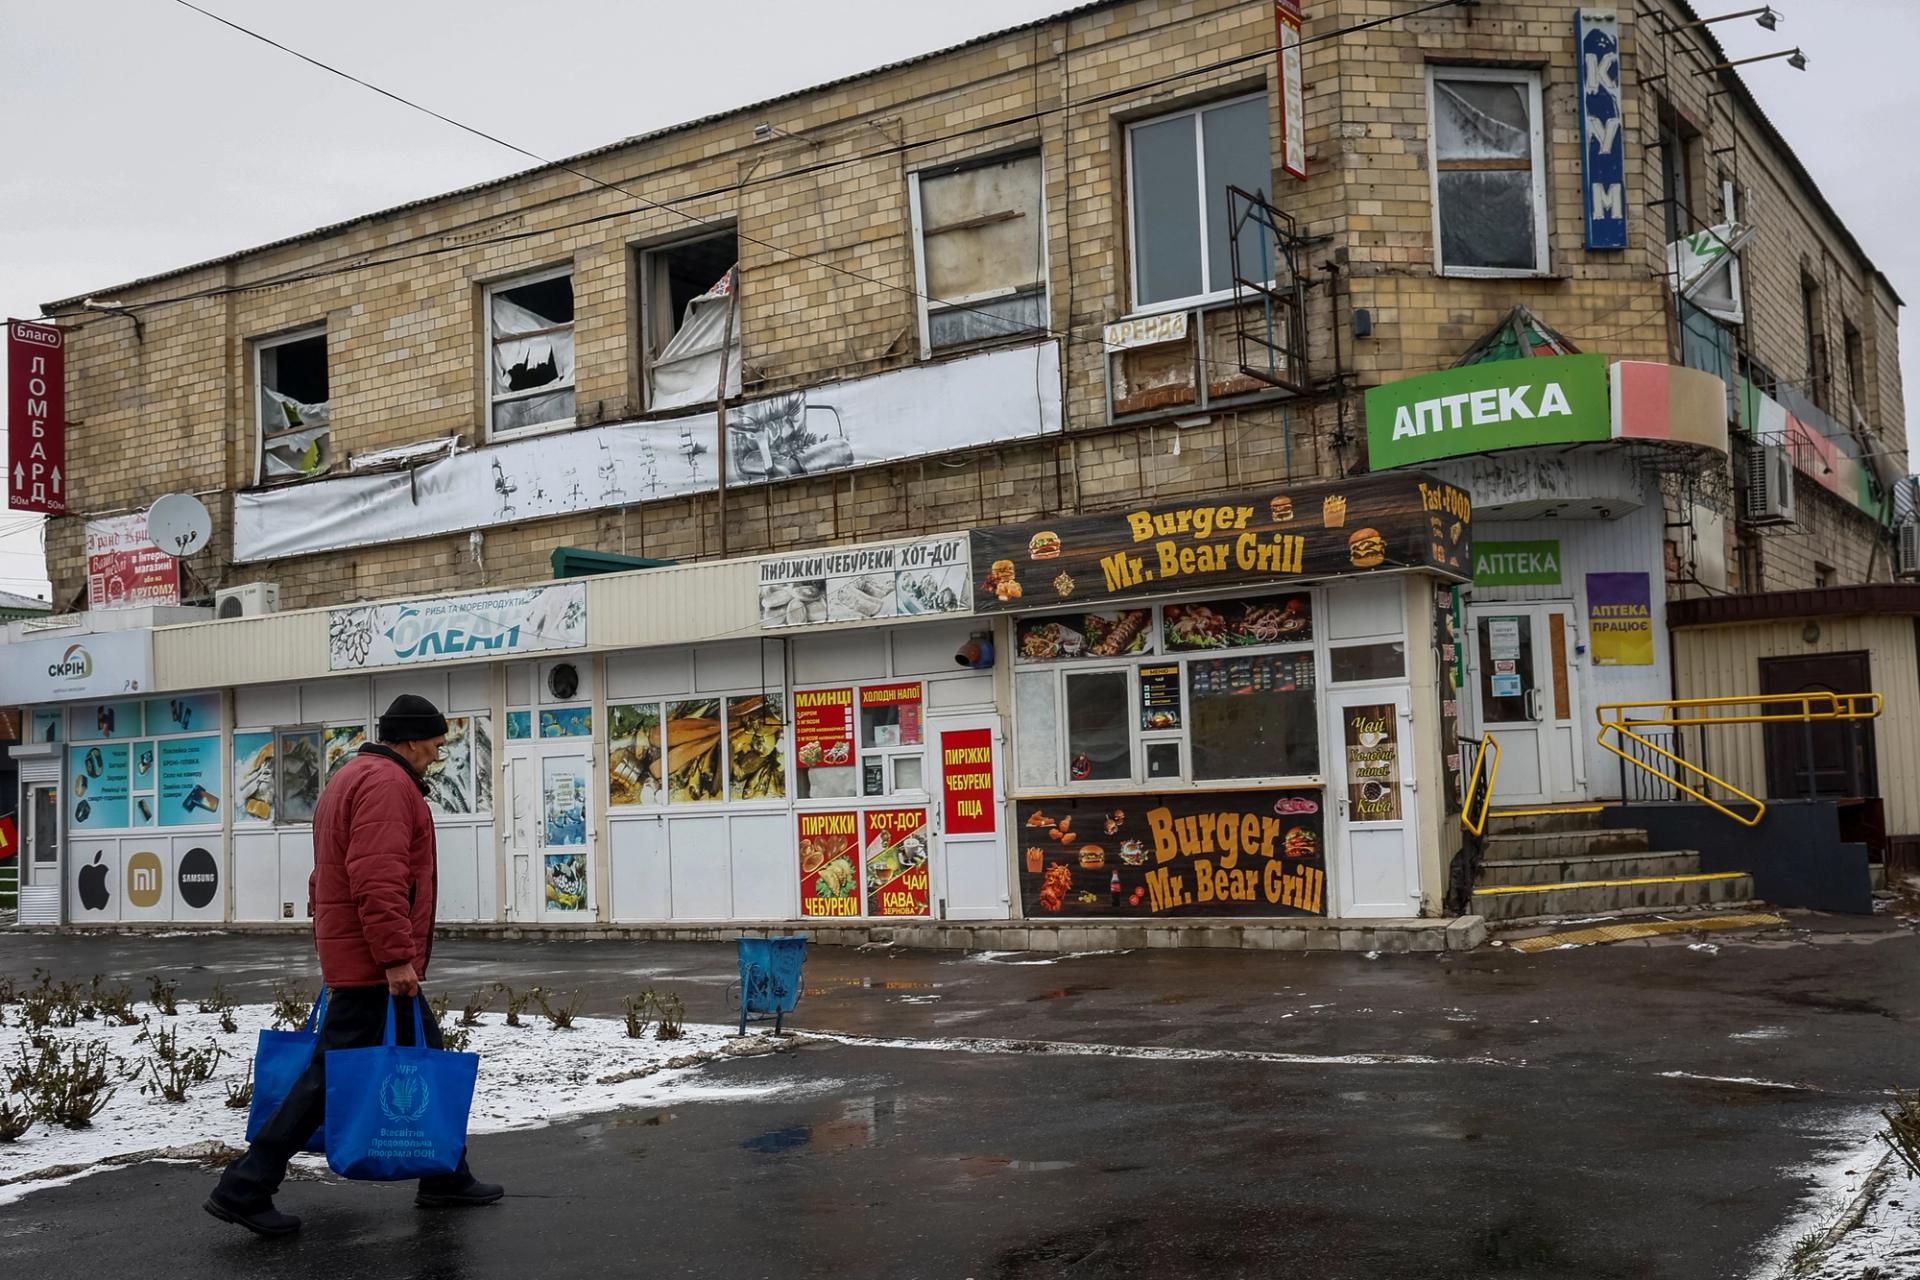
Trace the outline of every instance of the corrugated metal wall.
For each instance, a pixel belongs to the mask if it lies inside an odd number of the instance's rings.
[[[1920,720],[1920,672],[1914,620],[1908,616],[1817,619],[1819,638],[1811,645],[1802,636],[1809,619],[1679,629],[1673,632],[1675,698],[1735,696],[1760,692],[1759,662],[1763,658],[1868,651],[1873,690],[1886,697],[1884,714],[1873,724],[1879,780],[1890,835],[1920,833]],[[1766,768],[1761,726],[1729,726],[1711,731],[1707,763],[1713,772],[1756,795],[1765,795]]]

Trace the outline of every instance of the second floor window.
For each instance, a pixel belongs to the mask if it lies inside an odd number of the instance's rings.
[[[913,175],[911,191],[922,314],[923,353],[1026,333],[1046,328],[1045,233],[1040,155],[1032,154],[958,165]]]
[[[1128,130],[1129,214],[1135,308],[1211,298],[1231,292],[1233,277],[1229,235],[1227,188],[1232,185],[1265,198],[1271,191],[1273,165],[1268,104],[1264,94],[1195,109],[1133,125]]]
[[[1480,68],[1438,67],[1431,70],[1431,139],[1438,270],[1446,274],[1500,276],[1540,274],[1548,268],[1541,99],[1539,77],[1530,71]]]
[[[331,466],[331,416],[325,327],[318,327],[255,342],[258,441],[255,482],[263,484],[287,483],[324,474]]]
[[[642,320],[649,409],[658,411],[714,402],[724,358],[728,397],[738,397],[742,387],[741,330],[738,307],[737,238],[732,232],[646,251],[641,255]]]
[[[489,286],[486,295],[490,355],[487,372],[489,435],[496,439],[572,424],[575,412],[574,296],[570,269],[563,268]]]

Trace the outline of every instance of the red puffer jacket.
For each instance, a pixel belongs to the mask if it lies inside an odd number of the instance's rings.
[[[327,782],[314,818],[314,868],[309,885],[315,941],[325,984],[330,987],[385,985],[387,967],[408,963],[424,978],[430,953],[437,892],[436,844],[432,816],[417,778],[396,755],[371,745],[340,767]]]

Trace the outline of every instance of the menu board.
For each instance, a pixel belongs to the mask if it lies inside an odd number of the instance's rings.
[[[1163,611],[1164,640],[1168,651],[1197,651],[1311,641],[1313,637],[1311,599],[1305,592],[1226,600],[1169,604]]]
[[[1356,822],[1399,821],[1401,809],[1396,707],[1390,703],[1349,706],[1342,713],[1350,818]]]
[[[1163,666],[1144,666],[1139,669],[1140,692],[1140,728],[1147,731],[1179,729],[1182,722],[1179,674],[1181,668],[1172,664]]]
[[[930,915],[930,883],[927,841],[924,830],[928,814],[924,808],[874,809],[864,813],[862,834],[867,915],[899,918]]]
[[[1189,675],[1193,693],[1197,696],[1216,696],[1263,692],[1306,692],[1314,689],[1314,660],[1311,652],[1274,654],[1189,663]]]
[[[851,687],[828,689],[802,690],[795,692],[794,735],[797,766],[803,769],[849,765],[854,759],[853,691]]]
[[[1319,791],[1198,792],[1031,800],[1017,804],[1020,891],[1025,915],[1032,920],[1082,917],[1326,915],[1328,907],[1322,800]]]
[[[823,812],[803,812],[797,815],[801,915],[805,917],[854,917],[862,914],[857,864],[860,850],[859,816],[854,810]]]
[[[984,728],[948,730],[940,735],[940,754],[944,803],[944,830],[948,835],[983,834],[995,831],[996,804],[994,795],[992,730]]]

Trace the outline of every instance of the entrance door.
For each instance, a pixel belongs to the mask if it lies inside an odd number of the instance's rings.
[[[593,919],[591,842],[593,835],[591,796],[593,783],[592,758],[587,752],[545,751],[529,762],[538,764],[539,803],[536,813],[537,868],[542,921]]]
[[[26,825],[23,835],[23,849],[19,857],[19,884],[23,887],[57,887],[60,883],[59,862],[60,826],[59,784],[51,782],[27,784],[24,810]]]
[[[508,920],[535,921],[540,915],[535,887],[538,852],[536,841],[536,820],[540,797],[534,779],[537,759],[519,753],[506,760],[504,789],[507,809]]]
[[[1337,765],[1328,785],[1337,822],[1331,832],[1338,915],[1344,918],[1391,918],[1416,916],[1420,906],[1410,714],[1406,692],[1402,689],[1348,690],[1332,697]]]
[[[1766,724],[1764,744],[1769,798],[1871,797],[1879,795],[1873,721],[1868,720]],[[1872,690],[1869,655],[1865,651],[1760,659],[1761,692],[1768,694],[1793,694],[1813,692],[1860,693]],[[1799,704],[1783,704],[1768,710],[1778,713],[1798,713]]]
[[[1005,919],[1010,912],[1005,830],[1004,740],[997,715],[934,718],[929,724],[935,751],[942,874],[940,882],[948,919]]]
[[[1585,799],[1584,753],[1579,731],[1577,687],[1569,663],[1571,602],[1478,604],[1469,607],[1469,683],[1476,730],[1495,734],[1502,752],[1493,794],[1497,804],[1538,805]]]

